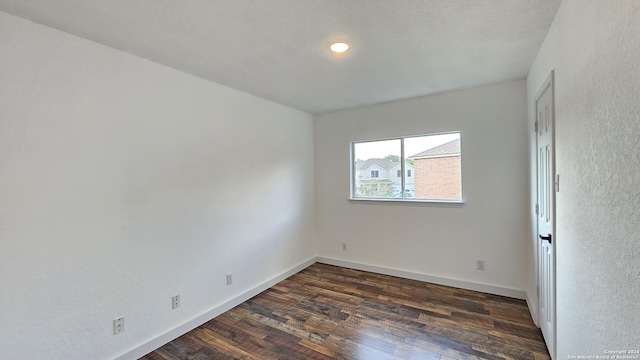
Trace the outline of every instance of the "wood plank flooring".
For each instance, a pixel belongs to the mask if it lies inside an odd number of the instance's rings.
[[[456,359],[550,359],[539,329],[533,324],[526,303],[520,300],[317,263],[264,292],[141,358],[145,360],[192,359],[409,359],[445,360]]]

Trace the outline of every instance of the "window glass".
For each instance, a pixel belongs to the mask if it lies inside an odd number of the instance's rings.
[[[395,199],[461,201],[462,197],[461,156],[460,132],[415,136],[376,141],[352,142],[352,199],[362,198]]]
[[[401,155],[401,143],[400,139],[353,143],[353,161],[354,167],[353,171],[354,175],[352,191],[355,198],[402,198],[402,178],[395,176],[397,171],[401,171],[400,161]]]

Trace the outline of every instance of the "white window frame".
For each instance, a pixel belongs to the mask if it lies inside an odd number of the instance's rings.
[[[450,131],[446,132],[432,133],[425,134],[394,137],[367,140],[355,141],[350,142],[350,187],[349,200],[359,202],[380,202],[384,203],[391,202],[409,203],[440,204],[450,204],[454,205],[459,204],[464,204],[463,178],[462,159],[462,131]],[[417,199],[413,197],[405,197],[405,181],[406,175],[404,145],[404,140],[410,138],[441,135],[446,135],[449,134],[458,134],[460,139],[460,176],[461,182],[460,184],[461,198],[452,200],[446,199],[433,199],[423,198]],[[383,141],[389,140],[400,140],[400,145],[401,149],[400,160],[401,171],[404,176],[401,177],[401,197],[393,198],[356,197],[356,181],[355,177],[357,173],[356,169],[355,154],[355,145],[361,143]]]

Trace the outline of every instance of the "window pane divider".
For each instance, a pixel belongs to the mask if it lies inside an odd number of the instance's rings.
[[[405,181],[406,183],[405,174],[405,163],[404,142],[404,138],[400,138],[401,152],[400,158],[401,178],[401,198],[405,200]]]

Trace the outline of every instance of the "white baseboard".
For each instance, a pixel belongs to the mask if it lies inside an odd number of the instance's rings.
[[[190,331],[247,300],[264,291],[283,280],[301,271],[316,262],[316,257],[307,260],[280,274],[267,280],[255,287],[250,289],[223,303],[201,314],[154,338],[149,340],[138,346],[116,357],[116,359],[121,360],[137,359],[158,348],[178,337]]]
[[[317,262],[326,264],[346,267],[366,271],[416,280],[437,284],[483,292],[498,295],[526,300],[535,322],[536,317],[526,292],[521,290],[436,276],[359,263],[324,257],[313,257],[280,274],[267,280],[255,287],[250,289],[219,305],[157,336],[116,357],[119,360],[137,359],[201,325],[247,300],[264,291],[283,280],[299,272]]]
[[[435,276],[424,274],[365,264],[342,260],[324,257],[317,257],[316,261],[320,263],[345,267],[387,275],[395,276],[442,285],[471,290],[526,300],[526,292],[522,290],[461,280]]]
[[[535,306],[537,303],[531,300],[531,298],[527,292],[526,296],[527,295],[526,301],[531,315],[533,320],[534,324],[539,327],[537,311]]]

